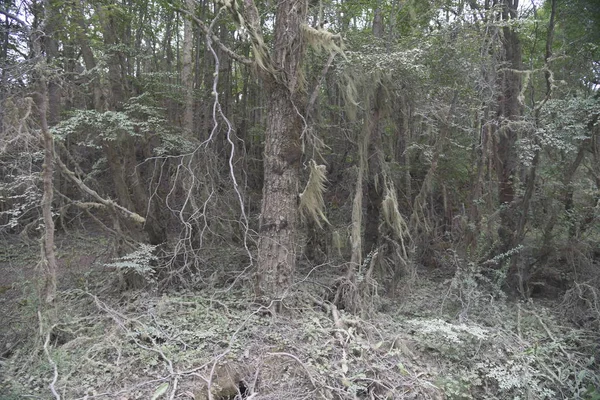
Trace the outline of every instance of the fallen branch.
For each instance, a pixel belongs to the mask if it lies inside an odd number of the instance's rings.
[[[316,390],[318,390],[318,387],[313,378],[310,372],[304,363],[296,356],[290,353],[284,352],[269,352],[271,353],[267,353],[267,355],[272,356],[283,356],[288,357],[293,359],[301,365],[305,371],[311,383],[315,389]]]
[[[46,334],[45,342],[43,346],[44,352],[49,362],[53,369],[53,378],[49,385],[49,387],[53,395],[56,400],[61,400],[61,396],[57,391],[55,387],[56,383],[58,379],[58,370],[57,365],[54,361],[50,355],[48,347],[50,340],[52,330],[57,326],[55,325],[50,328]],[[38,311],[38,316],[40,327],[40,333],[44,332],[43,331],[43,327],[42,316],[40,311]]]
[[[65,175],[69,178],[84,192],[96,199],[101,204],[93,203],[82,203],[82,208],[89,207],[87,208],[96,207],[101,205],[111,209],[117,209],[124,213],[128,217],[134,221],[142,224],[146,222],[145,218],[136,213],[131,211],[112,200],[103,198],[94,190],[87,186],[84,182],[79,179],[73,171],[69,170],[59,157],[54,157],[57,163]]]

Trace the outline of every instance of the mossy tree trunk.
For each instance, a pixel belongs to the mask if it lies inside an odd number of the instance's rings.
[[[36,101],[38,109],[42,143],[44,152],[44,162],[42,168],[42,175],[43,193],[41,204],[44,233],[42,244],[42,257],[41,262],[44,281],[41,296],[44,303],[52,303],[56,297],[57,283],[57,262],[54,248],[55,242],[54,238],[55,232],[55,227],[52,212],[52,205],[54,194],[54,147],[53,136],[49,130],[48,114],[55,118],[54,113],[58,112],[57,105],[49,107],[49,94],[55,96],[58,92],[49,90],[49,85],[47,76],[48,68],[42,53],[43,32],[54,27],[47,22],[52,21],[52,5],[48,0],[44,5],[45,16],[43,25],[41,30],[33,35],[33,47],[35,56],[39,61],[35,66],[39,92],[36,97]],[[53,46],[47,46],[47,52],[50,57],[54,57]]]

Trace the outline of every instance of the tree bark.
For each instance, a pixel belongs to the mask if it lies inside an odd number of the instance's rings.
[[[367,152],[368,168],[366,207],[364,242],[364,254],[368,253],[377,247],[379,240],[379,233],[380,217],[383,189],[383,183],[382,170],[384,159],[382,142],[380,130],[381,108],[381,104],[383,96],[383,88],[378,84],[373,95],[372,104],[372,110],[369,119],[369,125],[365,134],[369,136]],[[375,11],[372,29],[375,37],[381,40],[384,32],[383,25],[383,16],[379,0],[378,5]]]
[[[473,145],[472,158],[474,166],[473,172],[471,174],[471,183],[467,214],[468,222],[466,225],[466,230],[463,244],[464,248],[464,252],[463,256],[476,253],[481,226],[481,214],[479,202],[482,198],[484,181],[483,181],[487,157],[487,146],[490,128],[486,123],[489,109],[486,107],[483,111],[483,116],[476,115],[477,123],[478,138]]]
[[[75,31],[75,36],[77,41],[81,47],[81,52],[85,67],[88,72],[93,71],[97,65],[95,57],[90,45],[87,34],[87,29],[88,25],[84,18],[84,12],[81,3],[77,0],[73,0],[73,17],[78,27]],[[106,109],[106,97],[99,82],[99,77],[96,76],[96,79],[92,79],[88,78],[93,92],[92,103],[94,109],[98,111]]]
[[[44,161],[42,173],[43,188],[42,207],[42,211],[44,224],[43,259],[45,273],[44,280],[43,298],[46,303],[52,303],[56,295],[57,281],[56,283],[57,265],[56,256],[54,250],[54,237],[55,229],[52,214],[52,204],[54,189],[53,183],[54,161],[54,152],[53,137],[49,130],[47,118],[48,102],[48,90],[45,78],[41,78],[40,93],[41,98],[38,102],[38,106],[40,117],[40,122],[44,147]]]
[[[302,121],[298,110],[304,109],[298,104],[299,78],[300,68],[304,53],[304,43],[301,30],[307,11],[307,0],[283,0],[277,5],[272,61],[275,73],[265,72],[264,80],[267,84],[268,100],[267,107],[268,113],[265,137],[263,198],[261,207],[260,228],[260,238],[258,246],[258,292],[272,301],[276,311],[281,309],[281,301],[292,282],[296,263],[296,238],[298,226],[298,209],[297,204],[300,169],[299,168],[302,155],[300,140]]]
[[[44,235],[42,245],[42,262],[44,273],[44,283],[42,295],[44,302],[49,304],[53,302],[56,296],[56,292],[57,284],[56,280],[57,270],[57,262],[54,247],[54,240],[55,228],[52,213],[52,205],[54,190],[53,174],[54,170],[54,150],[53,137],[49,130],[48,119],[48,108],[49,110],[48,97],[49,93],[46,72],[47,67],[42,58],[42,39],[41,34],[37,33],[33,39],[34,53],[39,61],[36,66],[38,74],[38,82],[39,92],[37,96],[37,104],[39,112],[41,135],[41,140],[44,150],[44,163],[42,169],[43,194],[41,202],[42,214],[44,226]],[[46,1],[45,6],[46,11],[52,6]]]
[[[504,26],[502,40],[502,60],[506,64],[499,73],[500,77],[500,93],[498,115],[500,127],[497,133],[497,165],[496,169],[499,183],[498,192],[499,205],[505,207],[500,211],[501,225],[499,232],[502,247],[501,251],[506,252],[514,245],[517,222],[514,211],[510,208],[515,196],[515,175],[517,171],[518,159],[516,149],[517,133],[514,124],[521,116],[521,105],[519,99],[521,91],[521,82],[522,58],[520,41],[517,32],[509,26]],[[503,0],[502,19],[507,21],[517,18],[518,0]]]
[[[302,154],[299,141],[301,128],[299,117],[291,102],[287,89],[278,84],[270,89],[269,110],[265,140],[263,198],[261,209],[259,250],[258,254],[259,270],[259,286],[261,293],[272,300],[281,299],[292,281],[296,263],[296,235],[298,227],[297,202],[299,179],[299,167]]]

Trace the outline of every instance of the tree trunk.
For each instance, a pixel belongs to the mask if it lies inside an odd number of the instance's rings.
[[[365,134],[369,136],[367,152],[368,168],[366,207],[364,242],[364,253],[366,254],[378,247],[379,237],[380,213],[382,200],[383,188],[383,183],[382,170],[384,159],[382,141],[380,131],[381,105],[383,94],[383,88],[378,84],[373,95],[372,106],[372,111],[368,121],[369,123]],[[383,16],[381,8],[378,1],[378,6],[375,11],[372,29],[375,37],[379,39],[383,38]]]
[[[464,247],[465,254],[470,256],[476,254],[481,227],[482,214],[480,208],[480,204],[483,194],[485,171],[487,163],[487,147],[491,129],[486,122],[488,119],[489,109],[485,107],[482,118],[477,116],[479,118],[478,127],[479,136],[478,141],[474,144],[473,155],[473,159],[475,166],[471,177],[472,185],[471,183],[468,211],[468,223],[466,227],[467,230],[465,234]]]
[[[519,101],[519,96],[521,92],[521,81],[522,59],[520,41],[517,32],[509,26],[503,27],[502,43],[503,55],[502,59],[506,64],[499,73],[500,77],[500,94],[498,116],[500,127],[497,133],[497,172],[499,184],[498,192],[499,204],[505,208],[500,212],[501,224],[499,232],[502,247],[501,251],[506,252],[514,245],[517,222],[515,212],[510,208],[515,196],[514,178],[517,171],[518,159],[516,149],[517,133],[514,124],[521,116],[521,105]],[[503,0],[502,19],[506,21],[517,18],[518,0]]]
[[[59,55],[58,42],[56,39],[56,35],[58,28],[58,16],[54,9],[58,9],[57,1],[49,0],[46,5],[46,13],[45,34],[43,42],[48,64],[51,65],[58,56]],[[49,126],[54,126],[60,121],[61,103],[61,90],[59,85],[54,79],[47,82],[48,99],[47,120]]]
[[[260,238],[258,246],[258,292],[273,301],[276,310],[281,309],[281,301],[292,281],[296,263],[296,237],[298,226],[298,208],[297,204],[299,180],[299,169],[302,153],[300,138],[302,127],[299,112],[303,107],[294,105],[298,102],[299,75],[301,63],[304,53],[304,43],[301,31],[301,25],[304,21],[307,10],[307,0],[283,0],[277,5],[272,61],[275,74],[265,72],[268,96],[267,108],[268,112],[264,156],[264,179],[260,223]]]
[[[192,135],[194,126],[194,81],[192,78],[192,62],[193,38],[192,21],[187,16],[184,20],[183,57],[183,61],[181,77],[181,84],[185,91],[184,100],[183,130],[187,135]],[[186,6],[191,13],[195,13],[195,4],[193,0],[186,0]]]
[[[540,159],[540,150],[543,146],[534,135],[533,139],[538,148],[535,153],[525,181],[525,190],[520,203],[519,217],[513,240],[513,247],[521,244],[525,237],[530,205],[535,189],[537,177],[537,170]],[[528,295],[526,287],[529,279],[530,273],[519,260],[519,255],[515,254],[511,260],[511,266],[509,270],[510,278],[517,283],[517,287],[521,295]],[[552,46],[554,30],[554,22],[556,10],[556,1],[552,0],[550,20],[547,33],[545,63],[548,69],[552,54]],[[546,102],[551,98],[552,90],[551,77],[547,69],[545,74],[546,82],[546,95],[539,105],[534,106],[535,125],[539,127],[539,117],[541,109]],[[583,156],[583,152],[579,151],[581,155],[576,156],[578,160],[573,166],[573,174],[574,174]],[[564,177],[570,181],[571,177]],[[567,190],[567,200],[568,198],[568,188]]]
[[[84,18],[84,12],[81,3],[76,0],[73,1],[73,18],[80,29],[75,29],[75,36],[77,41],[81,47],[81,52],[85,67],[88,72],[94,71],[97,65],[96,60],[88,39],[87,31],[88,25]],[[106,109],[106,98],[103,92],[103,88],[99,82],[99,78],[97,75],[92,78],[86,78],[88,79],[93,92],[93,99],[92,97],[93,108],[98,111]]]
[[[107,159],[110,173],[113,182],[114,188],[119,204],[130,210],[134,209],[133,201],[130,194],[129,185],[127,181],[123,164],[122,157],[118,148],[119,146],[115,146],[115,142],[109,141],[111,142],[105,141],[102,146]],[[125,143],[121,143],[126,139],[121,139],[119,140],[121,147]]]
[[[379,129],[380,112],[377,98],[375,100],[376,104],[370,118],[371,120],[366,133],[369,137],[367,155],[368,153],[368,175],[367,186],[365,227],[364,240],[364,253],[366,254],[373,250],[377,247],[379,240],[379,231],[381,207],[383,191],[383,177],[381,173],[383,160],[383,152],[381,136]],[[381,96],[382,88],[378,88],[375,97]]]
[[[126,72],[122,67],[120,56],[120,51],[118,46],[124,43],[118,39],[123,33],[120,28],[122,22],[117,20],[115,16],[103,9],[97,11],[99,13],[104,41],[105,46],[110,50],[107,53],[107,61],[109,85],[109,99],[108,103],[111,110],[121,110],[126,99],[126,94],[124,77]]]
[[[299,167],[302,154],[299,139],[301,130],[300,119],[289,97],[289,91],[281,85],[277,84],[269,90],[270,94],[264,156],[264,177],[260,224],[260,237],[258,253],[259,271],[259,291],[272,300],[279,300],[292,282],[296,261],[296,235],[298,226],[297,203],[299,180]]]
[[[43,294],[44,301],[47,303],[52,303],[56,295],[56,283],[57,263],[54,248],[54,235],[55,229],[52,214],[52,204],[54,187],[53,182],[54,145],[52,135],[49,130],[47,118],[48,102],[48,89],[45,78],[41,78],[40,93],[41,98],[38,102],[38,107],[40,115],[40,122],[44,147],[44,161],[42,173],[43,189],[43,195],[41,203],[44,224],[43,259],[45,274],[44,278],[45,280]]]
[[[39,93],[37,97],[37,104],[39,112],[41,135],[41,140],[44,150],[44,163],[42,169],[43,194],[41,204],[44,227],[44,235],[42,245],[42,258],[41,262],[43,266],[44,276],[44,283],[42,295],[44,303],[52,303],[56,296],[56,290],[57,284],[56,280],[57,268],[56,256],[54,250],[54,238],[55,230],[52,212],[52,205],[54,190],[53,182],[54,162],[54,150],[53,137],[49,130],[48,119],[48,108],[49,110],[48,97],[49,92],[46,74],[46,66],[42,58],[42,39],[41,34],[36,33],[33,39],[34,53],[39,61],[42,65],[38,65],[39,75],[38,77]],[[46,2],[45,7],[46,11],[50,9],[50,4]]]

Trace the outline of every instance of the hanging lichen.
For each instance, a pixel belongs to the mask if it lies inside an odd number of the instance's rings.
[[[304,190],[300,195],[300,210],[303,217],[312,219],[319,227],[322,227],[321,222],[329,223],[324,213],[325,205],[323,195],[326,189],[325,184],[327,182],[325,165],[317,165],[314,160],[310,160],[309,165],[310,173],[308,182]]]
[[[328,53],[336,53],[341,54],[345,59],[346,57],[343,50],[343,41],[341,35],[333,33],[321,28],[317,29],[303,23],[302,28],[307,43],[313,48],[318,51],[324,51]]]
[[[403,256],[406,260],[407,254],[405,239],[406,237],[410,238],[409,230],[406,222],[399,210],[395,187],[391,180],[386,180],[384,196],[382,203],[382,211],[385,223],[394,233],[398,240],[400,240]]]

